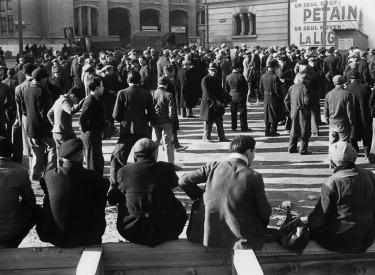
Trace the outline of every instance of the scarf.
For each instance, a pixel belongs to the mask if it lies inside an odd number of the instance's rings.
[[[354,169],[356,167],[354,162],[350,162],[348,163],[344,163],[340,165],[335,168],[334,173],[335,173],[341,170],[350,169]]]

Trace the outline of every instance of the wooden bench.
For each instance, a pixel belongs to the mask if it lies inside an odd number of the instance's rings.
[[[364,254],[345,254],[330,252],[320,247],[314,242],[310,242],[303,255],[298,255],[287,252],[276,243],[266,243],[262,251],[242,250],[231,250],[212,248],[206,248],[201,245],[190,243],[185,239],[164,243],[154,248],[128,243],[106,243],[101,246],[70,249],[62,249],[53,247],[37,248],[0,249],[0,275],[16,274],[39,275],[52,274],[60,275],[65,274],[94,275],[138,275],[142,274],[161,275],[176,275],[180,274],[189,275],[207,274],[211,275],[232,274],[245,275],[301,274],[306,275],[327,274],[375,274],[375,244]]]

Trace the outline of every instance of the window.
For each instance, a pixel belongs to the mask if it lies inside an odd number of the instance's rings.
[[[2,17],[0,18],[1,22],[1,34],[4,35],[2,34],[7,34],[6,18],[7,17]]]
[[[8,31],[10,32],[14,32],[14,26],[13,15],[8,15]]]
[[[12,10],[12,0],[7,0],[7,8],[8,10]]]
[[[0,11],[5,11],[6,7],[6,0],[0,0]]]
[[[91,8],[91,32],[93,36],[97,36],[98,34],[98,14],[97,9]]]
[[[256,18],[255,14],[254,14],[247,12],[245,13],[239,13],[234,16],[234,21],[233,19],[234,25],[234,34],[237,35],[255,35],[256,33],[255,22],[256,24]]]

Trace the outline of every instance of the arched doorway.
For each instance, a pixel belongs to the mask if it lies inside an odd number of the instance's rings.
[[[161,31],[160,16],[160,12],[154,9],[145,9],[140,12],[140,20],[141,30],[144,31]]]
[[[170,28],[170,32],[177,34],[175,39],[177,39],[176,44],[184,44],[187,42],[188,38],[188,16],[187,12],[180,10],[175,10],[170,12],[169,16]]]
[[[109,35],[118,35],[120,36],[120,40],[124,42],[123,40],[130,39],[131,33],[129,14],[129,10],[122,8],[113,8],[108,11],[108,21]]]

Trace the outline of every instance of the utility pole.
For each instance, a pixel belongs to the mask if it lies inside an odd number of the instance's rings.
[[[207,38],[206,46],[207,50],[209,47],[209,33],[208,18],[208,7],[207,0],[205,0],[205,15],[206,31],[206,40]]]
[[[18,29],[19,47],[19,52],[22,53],[23,49],[23,41],[22,24],[22,15],[21,4],[21,0],[17,0],[17,4],[18,22]]]
[[[323,12],[323,24],[322,41],[322,46],[325,47],[326,47],[326,43],[327,27],[327,11],[328,1],[326,0],[324,2],[323,10],[322,8]]]

